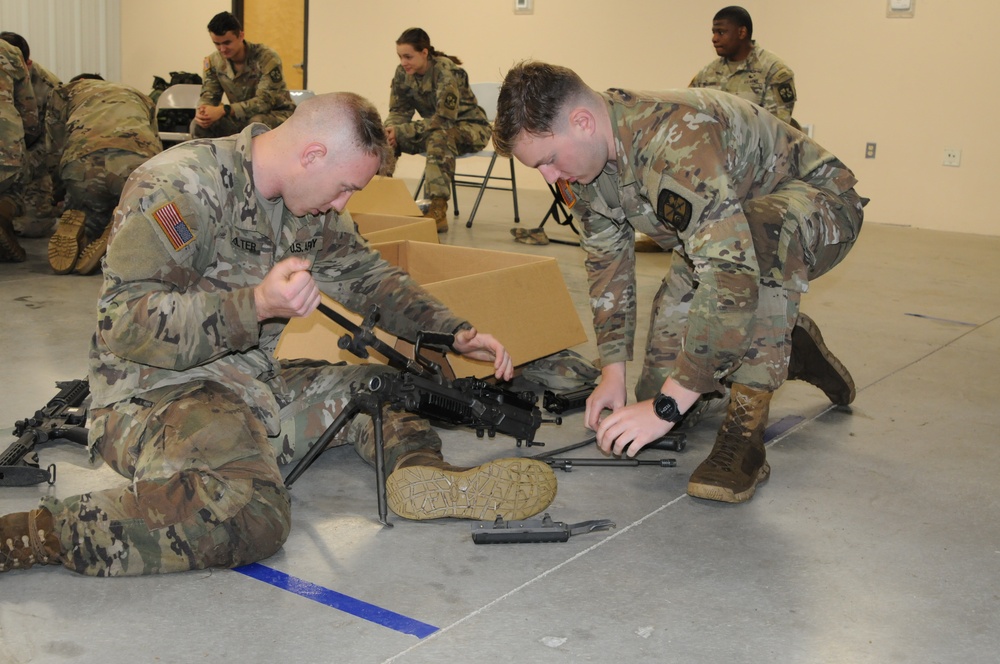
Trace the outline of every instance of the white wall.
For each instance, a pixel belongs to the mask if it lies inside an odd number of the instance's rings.
[[[794,113],[800,121],[814,124],[816,139],[843,159],[860,177],[859,191],[872,199],[867,216],[870,221],[1000,236],[1000,224],[989,194],[1000,174],[1000,131],[990,116],[999,101],[989,27],[1000,23],[1000,3],[995,0],[917,0],[914,19],[887,19],[885,0],[743,0],[755,21],[755,36],[761,45],[779,54],[794,68],[800,100]],[[396,64],[394,38],[414,24],[426,29],[438,49],[461,56],[473,81],[499,80],[512,63],[525,58],[543,59],[573,67],[595,88],[614,86],[656,89],[686,86],[692,75],[715,55],[710,46],[710,18],[725,2],[710,4],[697,0],[537,0],[533,16],[513,15],[513,0],[370,0],[348,4],[331,0],[310,0],[310,88],[318,92],[353,89],[387,110],[389,81]],[[179,69],[198,71],[211,46],[204,27],[213,14],[231,7],[225,0],[121,0],[122,80],[141,89],[148,88],[154,75]],[[942,166],[944,148],[962,149],[961,168]],[[520,187],[544,188],[540,175],[527,171],[519,175]],[[419,174],[419,158],[403,159],[399,175]],[[865,142],[877,142],[877,159],[864,159]]]

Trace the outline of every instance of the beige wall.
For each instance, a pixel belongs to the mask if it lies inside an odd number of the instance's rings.
[[[170,71],[202,72],[203,59],[214,49],[206,25],[217,12],[231,10],[231,0],[121,0],[122,82],[147,93],[151,90],[154,75],[168,79]]]
[[[858,174],[860,193],[871,198],[869,221],[1000,236],[1000,225],[988,194],[1000,175],[1000,131],[988,116],[1000,99],[991,72],[992,45],[980,27],[1000,22],[1000,3],[993,0],[916,0],[915,19],[886,19],[886,0],[743,0],[755,20],[755,36],[761,45],[781,55],[795,69],[799,98],[795,115],[801,122],[814,124],[816,139],[844,160]],[[351,4],[347,14],[341,1],[310,0],[310,88],[318,92],[353,89],[387,110],[388,86],[396,62],[394,40],[405,28],[418,25],[428,31],[436,48],[462,57],[473,81],[500,80],[511,64],[526,57],[572,66],[595,88],[614,86],[654,89],[685,86],[696,71],[712,58],[709,27],[716,6],[697,0],[535,0],[534,15],[513,15],[513,0],[372,0]],[[197,67],[210,49],[203,27],[214,12],[229,8],[229,2],[125,0],[122,4],[124,82],[147,88],[154,73]],[[421,160],[413,157],[402,159],[399,175],[418,177]],[[962,149],[960,168],[942,166],[944,148]],[[519,174],[521,187],[544,188],[540,175],[527,170]],[[172,39],[150,48],[151,24]],[[877,142],[876,159],[864,159],[865,142]]]

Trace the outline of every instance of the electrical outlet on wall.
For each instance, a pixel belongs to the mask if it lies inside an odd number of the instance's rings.
[[[961,162],[961,149],[947,148],[944,151],[943,166],[959,167]]]
[[[533,0],[514,0],[514,14],[533,14]]]

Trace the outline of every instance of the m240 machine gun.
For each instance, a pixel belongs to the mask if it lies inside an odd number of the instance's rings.
[[[480,437],[501,433],[513,437],[519,445],[541,445],[533,440],[542,419],[535,394],[529,392],[518,393],[475,378],[446,379],[439,366],[423,356],[422,349],[427,346],[449,349],[454,342],[454,334],[421,333],[417,338],[413,358],[407,357],[375,336],[373,329],[380,317],[378,307],[374,305],[359,326],[322,303],[318,310],[348,331],[338,341],[338,346],[363,359],[369,357],[369,347],[384,357],[398,373],[389,372],[371,378],[365,388],[359,391],[284,480],[289,488],[326,448],[329,443],[350,418],[362,411],[371,415],[375,426],[376,476],[380,522],[388,526],[385,491],[384,442],[382,436],[382,409],[385,405],[398,410],[405,410],[444,424],[469,427]]]

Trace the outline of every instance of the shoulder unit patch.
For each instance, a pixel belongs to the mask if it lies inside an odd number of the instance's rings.
[[[684,232],[690,223],[692,216],[692,207],[690,202],[682,196],[670,190],[662,189],[658,195],[655,213],[660,220],[670,225],[679,233]]]

